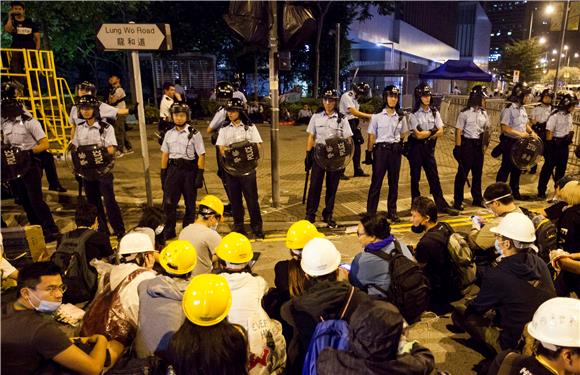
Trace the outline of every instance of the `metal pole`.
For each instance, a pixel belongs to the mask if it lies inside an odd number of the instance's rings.
[[[335,83],[335,87],[338,93],[339,91],[340,93],[340,23],[336,23],[336,62]]]
[[[533,23],[534,14],[534,10],[533,8],[531,12],[530,23],[529,29],[528,40],[530,40],[531,39]]]
[[[151,184],[149,155],[146,129],[145,116],[143,97],[141,78],[139,55],[139,51],[132,51],[131,53],[135,87],[136,99],[139,104],[138,109],[138,119],[143,163],[145,182],[145,186],[147,198],[147,203],[150,207],[153,203]]]
[[[279,89],[277,57],[278,51],[278,26],[277,1],[270,1],[270,18],[271,22],[270,35],[269,66],[269,83],[271,99],[271,109],[272,113],[271,130],[271,170],[272,192],[272,203],[274,208],[278,208],[280,199],[279,176],[279,158],[278,145],[279,123]]]
[[[561,56],[565,40],[565,35],[570,5],[570,0],[567,0],[563,15],[562,31],[561,36],[560,47],[558,51],[556,70],[555,74],[553,91],[557,93],[558,82],[558,78],[560,67],[561,60]]]

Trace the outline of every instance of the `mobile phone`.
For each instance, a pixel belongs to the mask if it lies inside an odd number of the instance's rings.
[[[480,228],[481,230],[482,224],[481,217],[474,215],[475,216],[471,216],[472,224],[473,222],[473,227],[479,230]]]

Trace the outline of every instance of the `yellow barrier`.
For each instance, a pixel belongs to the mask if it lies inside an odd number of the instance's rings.
[[[67,101],[73,106],[73,96],[65,79],[57,76],[53,52],[48,50],[21,49],[1,48],[2,58],[0,62],[0,75],[4,78],[16,80],[24,85],[25,89],[18,98],[23,101],[27,109],[42,123],[50,144],[50,152],[57,154],[63,154],[67,147],[70,128],[68,120]],[[18,72],[10,69],[11,63],[15,58],[20,60],[22,71]]]

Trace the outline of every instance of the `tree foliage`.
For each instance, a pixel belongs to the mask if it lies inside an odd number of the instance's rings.
[[[537,38],[527,40],[515,41],[505,47],[503,56],[499,65],[501,74],[507,77],[511,77],[514,70],[520,70],[520,81],[524,81],[531,82],[538,81],[541,75],[541,69],[536,67],[541,57],[543,52]]]

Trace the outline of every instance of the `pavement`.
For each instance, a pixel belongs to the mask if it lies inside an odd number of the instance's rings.
[[[305,173],[303,164],[306,140],[305,126],[283,126],[279,131],[280,207],[272,207],[270,165],[271,161],[269,124],[259,124],[258,128],[264,141],[262,159],[257,172],[259,196],[266,239],[253,242],[254,250],[262,253],[253,270],[273,285],[275,263],[289,256],[284,244],[284,235],[291,223],[304,218],[305,207],[302,203]],[[471,348],[467,335],[452,333],[445,326],[451,322],[449,316],[437,316],[427,312],[422,320],[411,328],[410,336],[429,348],[435,355],[437,368],[453,374],[470,374],[473,366],[482,360],[482,356]],[[356,236],[357,215],[365,211],[370,177],[362,177],[340,182],[334,216],[341,226],[335,230],[328,229],[324,223],[315,224],[337,245],[347,263],[362,249]],[[134,227],[138,221],[142,205],[146,203],[145,184],[138,129],[136,127],[127,133],[136,151],[117,159],[114,171],[116,196],[122,210],[127,230]],[[64,160],[56,160],[61,182],[69,191],[61,194],[46,190],[47,182],[43,181],[46,200],[60,229],[64,232],[74,228],[74,212],[77,199],[77,185],[69,168]],[[409,163],[403,159],[400,175],[398,209],[403,222],[393,226],[393,231],[399,239],[409,244],[415,244],[420,236],[410,232],[408,219],[411,202]],[[436,156],[442,188],[448,202],[452,204],[453,182],[458,167],[452,155],[453,143],[453,132],[447,131],[438,142]],[[204,175],[208,192],[226,200],[222,185],[216,174],[217,168],[214,149],[206,133],[207,121],[199,121],[196,126],[204,136],[206,148],[206,167]],[[159,145],[154,137],[155,126],[148,125],[148,140],[154,205],[161,205],[162,195],[159,173],[160,157]],[[458,230],[468,230],[471,215],[490,215],[485,209],[470,206],[471,200],[469,190],[466,185],[465,211],[458,217],[441,216],[443,220],[450,222]],[[9,225],[26,222],[23,210],[11,200],[5,199],[2,203],[2,215]],[[501,161],[488,155],[495,144],[491,144],[486,156],[483,177],[483,188],[493,182]],[[523,174],[521,180],[521,193],[535,195],[538,175]],[[387,190],[385,178],[379,210],[385,210]],[[227,217],[219,229],[223,233],[229,232],[232,224],[231,218]],[[423,194],[429,194],[427,182],[423,173],[421,184]],[[541,202],[526,202],[521,205],[534,208],[545,204]],[[346,174],[352,177],[353,169],[349,164]],[[198,192],[198,201],[206,192],[201,188]],[[362,166],[370,175],[370,166]],[[568,172],[579,172],[577,166]],[[553,192],[550,185],[548,196]],[[367,131],[364,123],[363,132]]]

